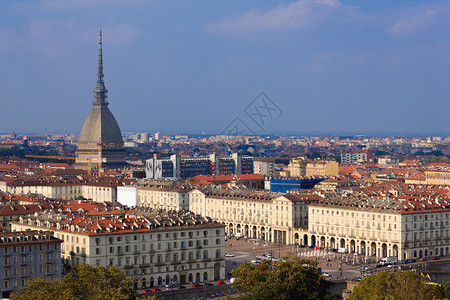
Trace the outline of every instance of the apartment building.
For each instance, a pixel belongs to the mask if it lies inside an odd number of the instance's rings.
[[[371,153],[367,150],[349,150],[351,151],[346,151],[342,153],[341,154],[341,163],[344,164],[353,164],[365,162],[369,161],[372,157]]]
[[[96,202],[113,202],[117,201],[117,187],[129,184],[134,181],[124,179],[100,177],[92,180],[82,180],[74,179],[62,180],[58,179],[30,180],[17,180],[9,182],[0,182],[0,190],[13,194],[40,194],[46,197],[56,199],[63,199],[68,200],[83,197],[87,199],[91,199]]]
[[[339,174],[339,163],[335,161],[323,161],[319,160],[321,161],[311,161],[306,164],[306,175],[307,177],[316,176],[338,176]]]
[[[189,192],[193,189],[187,185],[179,184],[174,184],[172,185],[163,185],[141,186],[137,187],[138,193],[138,201],[137,206],[146,207],[156,209],[174,210],[177,211],[185,210],[189,210]]]
[[[200,175],[217,175],[240,174],[253,174],[253,158],[249,156],[244,156],[238,153],[234,153],[228,156],[224,155],[218,155],[214,153],[208,156],[196,157],[183,157],[179,155],[173,155],[168,158],[159,159],[156,157],[146,160],[146,176],[148,179],[173,178],[184,178],[184,179]]]
[[[11,230],[10,222],[19,220],[20,216],[23,216],[44,210],[57,210],[63,206],[58,203],[40,203],[42,204],[12,205],[6,205],[0,206],[0,225],[3,229]]]
[[[427,184],[439,185],[443,185],[450,186],[450,167],[446,166],[438,166],[425,171],[425,179]]]
[[[190,212],[167,213],[141,209],[135,209],[124,217],[108,217],[104,214],[100,217],[79,212],[66,214],[50,212],[21,217],[19,222],[12,223],[13,230],[30,230],[49,229],[54,231],[56,237],[60,238],[63,242],[61,254],[67,270],[82,263],[105,266],[113,265],[124,271],[127,276],[135,281],[135,287],[152,287],[164,285],[170,283],[183,283],[222,279],[225,278],[224,243],[224,225],[215,222],[208,218],[197,216]]]
[[[308,221],[307,208],[308,204],[318,201],[320,197],[315,195],[307,195],[285,194],[245,190],[201,189],[195,189],[190,192],[190,210],[194,213],[203,216],[207,216],[225,225],[225,230],[227,234],[242,235],[252,238],[275,242],[290,244],[294,244],[294,228],[307,225]]]
[[[315,203],[310,204],[308,210],[309,218],[308,233],[298,232],[298,243],[308,245],[314,245],[326,248],[346,248],[349,253],[357,253],[361,255],[378,257],[395,256],[400,260],[438,255],[449,255],[450,240],[449,209],[450,201],[442,199],[435,202],[425,199],[411,199],[407,200],[391,199],[366,199],[342,197],[327,198]]]
[[[264,176],[274,176],[275,174],[275,159],[270,157],[254,157],[253,160],[253,172],[254,174],[258,174]]]
[[[10,293],[16,290],[24,288],[28,281],[37,277],[41,277],[51,281],[61,279],[61,240],[55,237],[51,231],[40,231],[42,230],[12,232],[2,229],[0,233],[0,289],[3,298],[9,297]]]
[[[302,177],[306,176],[306,169],[307,159],[303,158],[299,157],[301,158],[292,158],[290,161],[288,166],[289,176],[294,177]]]

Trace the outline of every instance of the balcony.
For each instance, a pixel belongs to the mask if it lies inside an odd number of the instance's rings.
[[[172,251],[172,248],[165,248],[165,251],[168,252]]]
[[[156,265],[154,266],[164,266],[165,264],[165,262],[159,262],[154,264]]]
[[[131,265],[125,265],[124,268],[127,269],[133,269],[134,265],[133,264]]]
[[[117,256],[123,256],[124,253],[123,252],[119,252],[118,251]]]
[[[153,249],[149,249],[148,253],[149,252],[150,253],[154,253],[157,252]]]
[[[187,263],[196,263],[196,260],[194,259],[191,259],[187,260]]]
[[[181,261],[173,261],[172,260],[171,265],[176,265],[181,264]]]
[[[219,261],[224,260],[224,257],[215,257],[214,259],[215,261]]]
[[[140,264],[139,267],[141,268],[145,268],[150,266],[150,264],[148,263],[143,263],[145,264]]]
[[[212,260],[209,258],[204,258],[203,257],[202,262],[208,262]]]

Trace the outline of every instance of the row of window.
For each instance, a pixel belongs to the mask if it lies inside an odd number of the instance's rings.
[[[185,241],[178,242],[174,241],[175,242],[167,242],[166,245],[165,251],[169,251],[173,249],[178,249],[179,245],[182,249],[187,248],[186,245],[190,248],[194,247],[194,241],[191,240],[187,242]],[[138,245],[134,245],[133,249],[129,244],[125,246],[117,246],[117,253],[124,253],[122,252],[128,253],[132,251],[139,252]],[[208,240],[206,239],[202,241],[200,240],[196,240],[195,247],[200,248],[203,246],[208,246]],[[116,251],[114,246],[109,246],[109,253],[112,254]],[[147,251],[147,244],[141,244],[141,251]],[[215,241],[216,245],[220,245],[222,240],[218,237]],[[97,247],[94,254],[101,254],[101,248]],[[149,251],[154,250],[154,244],[149,244]],[[157,250],[161,250],[161,243],[157,243]]]
[[[55,260],[60,259],[60,254],[58,253],[53,253],[53,256],[50,252],[46,254],[39,254],[39,261],[43,261],[45,257],[46,261],[49,261],[55,258]],[[10,263],[15,264],[19,263],[19,257],[15,256],[11,257],[6,256],[3,260],[4,265],[9,265]],[[26,255],[20,257],[20,263],[29,263],[33,262],[33,255],[24,256]]]
[[[30,275],[30,276],[34,275],[34,270],[33,266],[29,266],[27,267],[21,267],[20,270],[20,275],[19,272],[19,268],[16,267],[12,268],[5,267],[4,270],[4,277],[14,276],[18,276],[18,275],[22,276],[26,276]],[[44,264],[40,264],[38,267],[38,272],[39,274],[43,274],[45,269],[46,274],[47,274],[54,272],[59,272],[59,265],[57,264],[47,264],[44,269]]]
[[[10,247],[6,247],[2,248],[5,255],[14,253],[20,253],[31,252],[35,250],[43,251],[45,250],[50,251],[55,250],[59,250],[59,244],[48,244],[44,245],[40,244],[40,245],[18,246]]]
[[[209,251],[205,250],[203,252],[199,251],[193,252],[188,252],[186,256],[186,252],[182,252],[180,255],[177,253],[170,254],[166,254],[163,261],[163,255],[160,254],[156,256],[156,262],[153,255],[146,256],[146,255],[141,256],[140,261],[138,257],[125,257],[124,260],[121,257],[117,258],[117,266],[122,266],[123,262],[125,266],[129,266],[132,264],[136,265],[141,264],[166,263],[173,262],[179,262],[188,260],[191,261],[195,259],[197,260],[204,259],[209,259]],[[220,250],[216,250],[215,255],[216,258],[222,258],[222,254]],[[116,258],[109,258],[109,264],[114,265]],[[100,260],[96,260],[96,264],[100,264]]]

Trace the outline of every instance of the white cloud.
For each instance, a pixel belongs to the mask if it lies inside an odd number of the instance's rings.
[[[342,7],[341,3],[337,0],[299,0],[286,6],[280,5],[271,10],[263,12],[256,10],[249,11],[243,14],[211,25],[209,29],[222,32],[238,35],[255,32],[268,31],[273,31],[300,28],[315,22],[321,18],[322,13],[325,13],[329,9],[337,9]]]
[[[427,9],[420,13],[403,19],[396,22],[395,24],[388,28],[388,31],[394,34],[410,34],[423,31],[427,29],[432,27],[436,19],[437,11],[433,9]]]

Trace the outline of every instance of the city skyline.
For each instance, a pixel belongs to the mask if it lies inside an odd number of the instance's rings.
[[[189,4],[178,1],[134,1],[125,5],[122,1],[49,1],[0,3],[0,63],[2,67],[0,95],[3,107],[0,124],[1,132],[79,133],[85,117],[90,110],[96,77],[98,26],[103,28],[105,81],[109,91],[110,108],[124,132],[200,133],[220,134],[238,117],[257,135],[307,132],[323,133],[447,134],[450,123],[447,118],[450,71],[450,41],[447,33],[450,5],[442,1],[380,1],[283,1],[276,5],[269,2],[198,2]],[[264,91],[280,111],[261,126],[248,117],[244,110]]]

